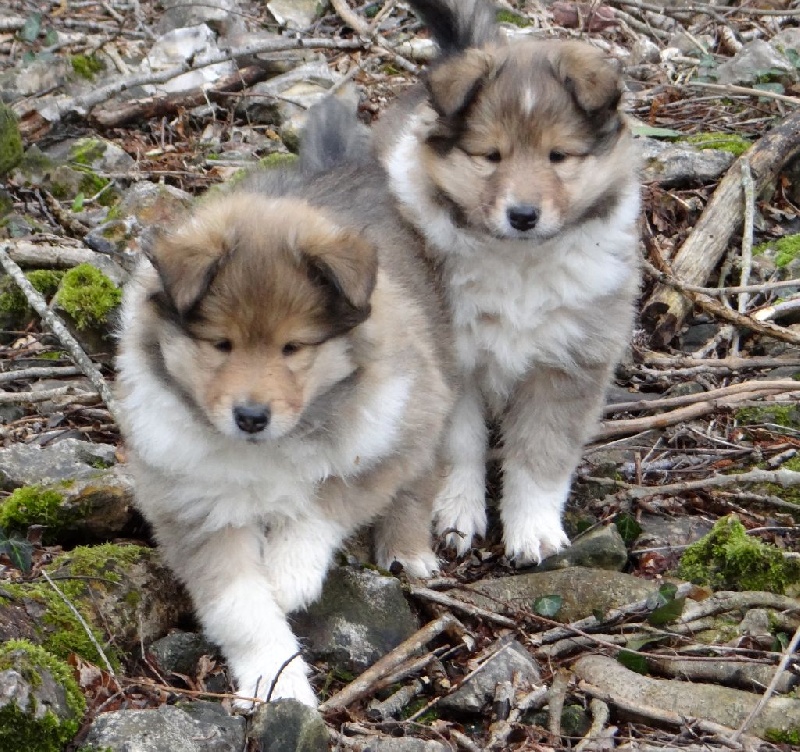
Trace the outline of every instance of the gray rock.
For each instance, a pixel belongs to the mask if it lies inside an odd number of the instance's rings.
[[[72,69],[66,55],[55,55],[38,57],[24,65],[16,66],[4,72],[0,77],[0,99],[6,102],[14,102],[20,99],[63,87]]]
[[[800,52],[800,28],[796,27],[788,27],[783,29],[772,37],[771,41],[771,45],[780,52],[784,53],[788,50],[792,50],[796,52]]]
[[[758,39],[747,43],[730,59],[719,65],[717,69],[718,82],[722,84],[739,84],[750,85],[758,82],[764,76],[784,76],[791,79],[796,80],[797,72],[790,60],[770,43],[762,39]]]
[[[216,0],[212,3],[202,0],[163,0],[162,4],[163,12],[156,28],[160,34],[182,28],[205,24],[220,35],[230,34],[244,28],[240,7],[236,0]]]
[[[628,603],[644,599],[659,590],[657,583],[619,572],[581,567],[572,567],[548,572],[533,572],[472,583],[460,590],[458,597],[488,610],[513,615],[514,609],[520,607],[529,609],[538,596],[559,594],[563,600],[562,607],[555,618],[563,622],[569,622],[589,616],[598,611],[604,612]]]
[[[381,575],[374,571],[340,567],[329,573],[321,598],[306,611],[293,616],[294,630],[298,636],[305,639],[310,652],[314,657],[330,661],[346,670],[359,673],[411,635],[417,628],[417,623],[404,597],[400,582],[395,578]]]
[[[214,656],[218,654],[218,649],[202,635],[198,633],[177,631],[153,642],[148,648],[148,652],[155,660],[159,669],[168,673],[177,673],[189,676],[194,675],[199,659],[204,655]]]
[[[317,711],[295,700],[278,700],[261,706],[255,711],[248,737],[259,741],[262,752],[328,752],[329,733],[324,721]]]
[[[453,748],[438,741],[407,737],[396,738],[385,736],[371,736],[364,740],[358,740],[354,739],[348,740],[348,749],[354,752],[451,752]]]
[[[513,680],[515,673],[522,684],[531,687],[541,681],[541,675],[538,666],[518,641],[511,641],[486,661],[480,669],[454,692],[442,698],[439,703],[440,707],[463,713],[479,713],[485,705],[493,699],[497,683]]]
[[[540,564],[534,571],[547,571],[569,567],[592,567],[598,569],[621,571],[627,562],[628,556],[626,546],[615,525],[609,525],[596,528],[575,539],[569,547],[560,553],[550,557]]]
[[[99,444],[73,439],[65,439],[43,447],[33,445],[15,444],[0,450],[0,487],[6,490],[35,483],[44,484],[68,480],[87,479],[96,476],[100,470],[116,464],[115,447],[111,445]]]
[[[21,749],[10,741],[19,734],[29,739],[38,737],[43,748],[52,749],[59,748],[71,739],[78,725],[80,710],[68,702],[66,687],[55,678],[50,667],[41,664],[34,653],[21,649],[6,652],[2,657],[3,664],[9,667],[0,672],[0,715],[5,720],[0,726],[0,749]],[[71,692],[80,692],[72,679]],[[65,663],[62,667],[66,673],[67,668]]]
[[[104,139],[92,137],[90,138],[70,139],[59,143],[44,152],[46,157],[56,162],[71,162],[95,170],[107,172],[122,172],[132,169],[135,163],[133,158],[113,142]]]
[[[266,4],[270,12],[278,23],[291,29],[300,30],[308,28],[321,14],[327,4],[327,0],[272,0]]]
[[[633,549],[648,548],[668,548],[674,546],[679,549],[698,540],[709,532],[713,524],[709,521],[697,516],[680,515],[676,517],[669,517],[643,512],[638,519],[643,531],[634,543]]]
[[[174,706],[164,705],[152,710],[123,710],[100,714],[92,723],[82,748],[92,752],[192,752],[241,752],[245,743],[245,719],[240,716],[229,716],[219,704],[198,701]]]
[[[701,150],[682,144],[664,142],[648,138],[640,138],[639,141],[644,164],[642,180],[646,183],[655,182],[665,186],[675,186],[715,181],[729,168],[735,158],[731,153],[722,150],[706,149]]]

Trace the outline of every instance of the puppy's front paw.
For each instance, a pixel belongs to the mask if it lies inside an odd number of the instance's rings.
[[[474,538],[485,536],[487,524],[484,496],[484,487],[482,478],[478,481],[472,474],[455,468],[449,477],[445,486],[436,498],[435,505],[435,528],[437,535],[444,535],[446,546],[455,550],[459,556],[466,554],[472,547]]]
[[[514,525],[504,524],[504,540],[507,557],[518,567],[526,566],[539,563],[544,559],[560,551],[570,543],[564,531],[561,523],[560,514],[543,513],[540,511],[525,519],[517,520]]]
[[[379,559],[378,565],[389,571],[392,571],[392,566],[395,562],[401,564],[404,570],[410,577],[424,579],[432,577],[439,573],[439,563],[437,557],[431,550],[419,552],[413,555],[405,555],[389,551],[385,558]]]
[[[283,667],[279,674],[273,670],[266,670],[262,673],[257,675],[249,670],[237,683],[238,688],[237,693],[238,699],[234,701],[234,707],[241,711],[249,711],[253,709],[254,705],[252,698],[257,698],[261,700],[294,699],[313,708],[317,707],[317,699],[313,689],[307,677],[308,667],[299,656]]]

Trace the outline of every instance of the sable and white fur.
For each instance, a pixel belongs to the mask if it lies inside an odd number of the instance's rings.
[[[423,84],[392,109],[377,126],[376,147],[390,177],[390,187],[404,216],[424,238],[427,253],[441,268],[452,314],[458,362],[468,384],[456,408],[445,445],[450,471],[436,503],[437,529],[462,554],[487,530],[484,502],[488,417],[499,422],[502,433],[503,490],[500,506],[506,552],[519,564],[534,563],[568,545],[561,518],[582,446],[593,430],[613,368],[628,341],[638,284],[637,225],[639,202],[636,147],[618,106],[622,87],[616,68],[595,47],[575,41],[505,39],[496,27],[493,8],[483,0],[409,0],[431,30],[442,51]]]
[[[375,556],[383,568],[399,561],[412,576],[428,576],[438,566],[430,544],[431,507],[442,472],[436,468],[440,440],[453,400],[448,362],[449,330],[423,258],[414,256],[415,241],[396,217],[381,169],[359,161],[363,139],[354,116],[332,99],[313,113],[299,167],[256,175],[226,195],[207,197],[183,223],[155,234],[144,261],[126,291],[118,362],[123,431],[135,475],[137,503],[154,530],[163,557],[188,588],[205,633],[222,648],[241,697],[295,698],[313,707],[316,702],[303,658],[290,659],[300,649],[285,616],[317,599],[334,551],[362,524],[375,522]]]

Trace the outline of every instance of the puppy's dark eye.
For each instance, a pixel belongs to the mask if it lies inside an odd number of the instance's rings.
[[[485,160],[492,163],[498,163],[502,161],[502,156],[499,150],[494,150],[489,152],[484,155]]]
[[[295,342],[288,342],[283,346],[282,351],[283,356],[289,356],[294,354],[298,352],[302,348],[302,344]]]
[[[230,353],[233,348],[233,344],[231,340],[226,339],[222,339],[213,343],[214,348],[219,351],[223,353]]]
[[[560,163],[566,160],[566,155],[564,152],[557,150],[552,150],[549,155],[549,159],[551,163]]]

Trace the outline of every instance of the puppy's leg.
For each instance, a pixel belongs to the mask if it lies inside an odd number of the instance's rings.
[[[463,555],[471,548],[474,536],[485,536],[487,522],[485,506],[485,473],[487,434],[482,398],[474,384],[470,384],[457,402],[444,440],[445,459],[449,467],[443,486],[436,498],[434,509],[437,535],[447,534],[446,544],[455,549],[459,555]]]
[[[375,558],[378,565],[388,570],[394,562],[400,563],[411,577],[426,578],[436,573],[439,568],[438,561],[431,547],[432,504],[436,491],[441,484],[441,468],[438,467],[415,483],[397,493],[385,515],[376,523],[374,531]]]
[[[503,423],[503,494],[500,507],[506,553],[519,565],[537,562],[570,544],[562,526],[562,513],[569,493],[571,478],[580,458],[583,445],[596,423],[611,369],[606,366],[585,366],[572,372],[544,367],[535,367],[517,388],[509,404]]]
[[[347,529],[331,519],[322,517],[303,517],[305,518],[284,521],[271,527],[266,541],[265,568],[277,602],[286,614],[307,606],[316,600],[319,596],[334,553],[341,546],[347,535]]]
[[[238,693],[243,699],[236,703],[243,709],[249,708],[248,697],[266,698],[274,681],[271,699],[292,698],[312,707],[316,707],[316,697],[307,677],[308,668],[301,656],[291,657],[299,652],[298,641],[292,633],[282,610],[276,601],[262,562],[263,537],[258,531],[248,528],[226,528],[202,537],[189,535],[179,526],[156,524],[163,554],[172,568],[185,583],[192,597],[197,614],[208,637],[220,646],[235,679]]]

